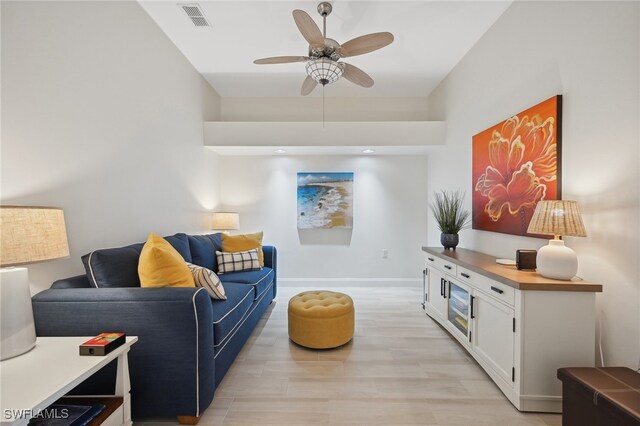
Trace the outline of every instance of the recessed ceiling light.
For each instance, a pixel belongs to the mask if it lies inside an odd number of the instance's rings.
[[[375,152],[375,151],[371,149],[365,149],[361,151],[363,152],[361,153],[370,154]]]
[[[286,153],[286,150],[282,149],[278,149],[274,151],[275,153],[280,154]]]

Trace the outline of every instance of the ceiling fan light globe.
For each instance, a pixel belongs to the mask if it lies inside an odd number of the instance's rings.
[[[344,69],[341,63],[339,63],[328,58],[321,58],[319,59],[314,59],[307,62],[306,71],[309,76],[322,85],[330,84],[338,80],[342,76]]]

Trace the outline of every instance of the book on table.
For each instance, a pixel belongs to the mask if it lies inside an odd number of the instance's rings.
[[[109,353],[126,342],[126,333],[112,332],[107,333],[102,333],[81,344],[79,348],[79,355],[98,356],[103,356]]]

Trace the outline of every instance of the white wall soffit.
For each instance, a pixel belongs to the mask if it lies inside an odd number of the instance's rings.
[[[396,121],[392,122],[328,122],[324,123],[320,122],[204,122],[204,144],[222,155],[271,155],[276,148],[285,149],[288,154],[299,155],[313,154],[324,155],[333,153],[338,154],[361,154],[362,149],[371,148],[378,154],[399,155],[427,154],[431,147],[445,144],[445,123],[441,121]]]

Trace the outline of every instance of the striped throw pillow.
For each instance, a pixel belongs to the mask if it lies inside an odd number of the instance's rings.
[[[201,287],[206,289],[212,299],[225,300],[227,299],[223,285],[218,276],[212,270],[193,264],[186,262],[187,265],[193,276],[196,287]]]
[[[216,251],[218,266],[218,273],[221,274],[233,272],[252,270],[261,270],[258,254],[258,248],[246,251],[238,252],[224,252]]]

